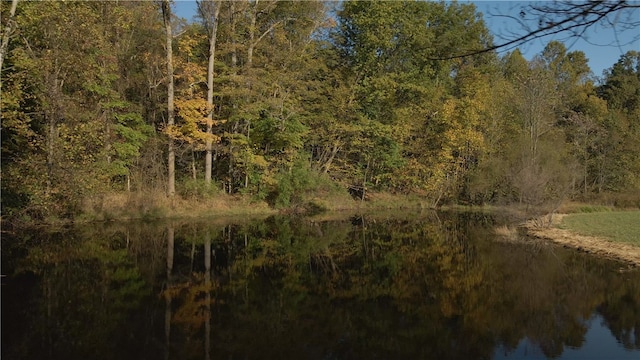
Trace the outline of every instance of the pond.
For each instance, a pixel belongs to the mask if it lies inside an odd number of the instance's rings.
[[[348,216],[338,220],[280,217],[160,223],[110,223],[22,234],[2,234],[2,359],[558,359],[640,359],[640,271],[621,264],[537,241],[508,242],[494,236],[494,228],[511,221],[503,216],[466,212],[427,212],[408,215],[369,214]]]

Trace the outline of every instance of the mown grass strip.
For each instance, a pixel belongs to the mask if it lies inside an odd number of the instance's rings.
[[[559,227],[583,235],[603,237],[616,241],[627,243],[638,246],[640,246],[640,211],[614,211],[612,212],[604,212],[584,213],[570,214],[564,217]]]

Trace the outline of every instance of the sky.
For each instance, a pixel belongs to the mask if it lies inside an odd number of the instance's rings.
[[[539,54],[550,41],[555,40],[562,41],[569,51],[583,51],[589,60],[589,64],[595,76],[602,76],[603,70],[612,67],[625,52],[632,50],[640,51],[640,27],[623,31],[619,27],[613,28],[603,22],[589,28],[582,38],[567,38],[567,34],[560,34],[530,41],[520,46],[520,50],[527,59]],[[512,21],[511,22],[495,14],[517,15],[525,6],[535,3],[528,1],[468,1],[475,4],[478,10],[483,13],[487,26],[493,34],[495,43],[499,43],[502,35],[507,34],[511,31],[521,31],[520,27]],[[633,15],[640,21],[640,9],[635,9]],[[616,20],[613,16],[612,21],[614,25]],[[640,1],[632,1],[640,5]]]
[[[625,53],[630,50],[640,51],[640,27],[624,31],[620,31],[603,23],[588,29],[582,38],[567,38],[567,34],[560,34],[530,41],[520,46],[520,50],[526,58],[530,59],[541,52],[548,42],[555,40],[563,42],[569,51],[583,51],[589,60],[589,65],[596,77],[602,76],[604,70],[609,68]],[[517,15],[524,7],[534,2],[524,1],[466,1],[460,0],[459,3],[474,3],[479,12],[483,13],[485,22],[494,36],[494,43],[500,43],[502,38],[512,32],[523,32],[518,25],[497,14]],[[176,0],[174,10],[177,16],[191,20],[196,13],[196,5],[194,0]],[[635,13],[640,20],[640,8],[635,10]],[[640,6],[640,1],[631,0]],[[505,49],[500,52],[503,52],[514,49]],[[615,23],[615,17],[611,21]]]

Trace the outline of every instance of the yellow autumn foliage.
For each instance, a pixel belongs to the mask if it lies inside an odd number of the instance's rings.
[[[221,140],[220,136],[213,134],[207,134],[206,127],[210,121],[213,127],[224,123],[224,120],[208,120],[207,115],[210,110],[209,106],[205,100],[200,98],[194,98],[190,99],[176,99],[175,102],[176,113],[178,120],[176,125],[167,126],[165,129],[166,134],[175,140],[183,141],[193,145],[199,148],[204,147],[208,139],[217,144]]]

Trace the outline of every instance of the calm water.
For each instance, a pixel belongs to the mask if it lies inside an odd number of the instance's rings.
[[[640,271],[627,269],[617,263],[541,243],[515,244],[498,240],[491,229],[507,220],[482,214],[433,212],[411,217],[375,215],[354,216],[337,221],[279,218],[235,221],[101,224],[67,230],[2,236],[2,359],[549,359],[640,359]]]

